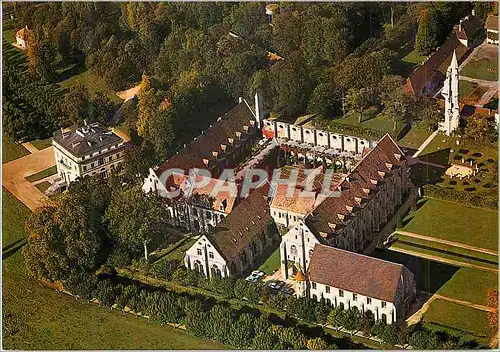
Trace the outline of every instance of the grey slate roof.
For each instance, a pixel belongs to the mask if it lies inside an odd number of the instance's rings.
[[[53,139],[70,153],[77,157],[81,157],[110,146],[119,144],[124,140],[114,133],[101,125],[96,123],[77,128],[73,126],[65,130],[59,130],[54,133]]]

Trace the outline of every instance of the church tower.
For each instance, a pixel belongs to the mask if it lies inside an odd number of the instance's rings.
[[[459,81],[458,62],[455,50],[451,62],[451,63],[447,70],[446,77],[443,88],[441,93],[445,100],[445,120],[439,124],[439,130],[445,132],[449,136],[459,125],[460,114],[459,103]]]

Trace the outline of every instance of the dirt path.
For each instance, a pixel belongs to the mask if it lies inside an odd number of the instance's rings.
[[[415,324],[417,324],[422,318],[423,314],[425,314],[429,307],[432,302],[436,299],[435,294],[428,299],[419,310],[409,317],[406,321],[408,326]]]
[[[3,186],[19,200],[28,207],[32,211],[42,205],[48,198],[32,184],[24,178],[44,170],[55,165],[53,146],[32,153],[32,154],[19,158],[2,165],[3,173]]]
[[[31,142],[24,142],[26,143],[22,143],[22,146],[27,149],[30,153],[34,153],[38,152],[38,149],[34,146],[33,145]]]
[[[434,242],[445,244],[451,246],[457,247],[487,254],[495,256],[498,256],[498,252],[493,250],[486,249],[465,244],[457,242],[432,237],[405,231],[399,230],[395,232],[394,231],[393,235],[398,233],[405,236],[424,240]]]
[[[119,97],[124,100],[124,102],[134,98],[141,90],[141,85],[139,82],[139,84],[127,90],[118,92],[115,94]]]
[[[444,296],[438,294],[434,294],[433,298],[443,300],[461,305],[480,310],[490,312],[494,312],[495,308],[481,305],[470,302]]]
[[[434,138],[437,135],[438,131],[439,130],[436,130],[426,139],[418,149],[416,153],[412,156],[415,158],[421,153]]]
[[[395,247],[391,247],[390,250],[393,251],[418,257],[434,261],[453,265],[461,267],[467,267],[475,269],[493,272],[498,274],[498,269],[491,268],[463,262],[447,259],[440,257],[409,250],[404,249]]]

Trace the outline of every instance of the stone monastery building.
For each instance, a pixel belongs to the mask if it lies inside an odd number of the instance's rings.
[[[186,267],[208,278],[220,278],[230,276],[241,276],[256,268],[257,264],[279,246],[282,280],[294,279],[297,284],[296,294],[320,300],[323,296],[331,305],[370,310],[376,318],[391,323],[403,317],[415,296],[415,282],[412,274],[404,267],[360,254],[374,248],[382,228],[388,223],[403,204],[408,204],[415,192],[409,177],[407,158],[388,133],[378,142],[307,128],[316,138],[310,143],[301,138],[300,148],[306,153],[322,153],[332,160],[349,157],[355,162],[350,170],[337,171],[324,165],[311,169],[307,162],[285,166],[280,169],[285,176],[294,173],[300,175],[289,195],[285,186],[265,180],[249,194],[233,196],[226,192],[211,194],[224,168],[237,168],[244,158],[256,155],[269,148],[283,153],[283,144],[291,140],[270,135],[269,126],[262,123],[262,105],[256,95],[254,110],[244,99],[186,147],[158,168],[151,170],[143,185],[144,191],[166,196],[167,192],[179,191],[175,198],[165,198],[170,214],[169,223],[201,234],[200,238],[186,252],[184,260]],[[205,187],[193,189],[192,184],[205,178]],[[236,178],[224,184],[232,184],[240,191],[240,180]],[[208,178],[195,170],[208,169],[213,175]],[[332,178],[327,189],[320,187],[326,177]],[[328,139],[321,143],[320,133],[328,134]],[[272,122],[273,128],[279,129],[281,122]],[[287,130],[292,132],[296,125],[287,125]],[[179,169],[177,173],[166,173],[173,168]],[[307,135],[306,128],[301,130],[301,136]],[[308,196],[300,197],[307,187]],[[251,154],[254,148],[262,150]],[[270,138],[274,143],[263,142]],[[266,167],[262,163],[254,167]],[[330,143],[339,140],[340,144]]]

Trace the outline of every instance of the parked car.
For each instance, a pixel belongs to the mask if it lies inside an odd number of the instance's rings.
[[[67,188],[66,182],[60,178],[57,178],[51,186],[49,186],[45,192],[46,195],[49,196],[57,194],[64,192]]]
[[[290,297],[294,292],[294,290],[293,289],[289,287],[283,286],[280,292],[282,294],[286,297]]]
[[[256,276],[260,278],[262,278],[266,276],[266,273],[262,271],[258,270],[256,270],[252,272],[252,275]]]
[[[278,293],[279,291],[285,284],[283,281],[274,280],[267,282],[267,287],[273,291],[273,292]]]

